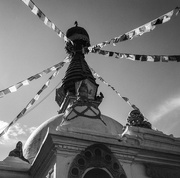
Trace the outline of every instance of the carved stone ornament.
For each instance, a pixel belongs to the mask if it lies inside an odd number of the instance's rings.
[[[29,161],[28,160],[24,158],[22,148],[22,142],[20,141],[18,141],[17,145],[16,143],[16,148],[9,153],[10,158],[12,156],[13,157],[17,157],[23,160],[24,161],[28,162],[29,164]]]
[[[146,175],[149,177],[154,178],[180,178],[180,168],[176,167],[169,166],[165,165],[147,164],[145,164],[146,171]]]
[[[89,171],[87,170],[100,169],[106,170],[113,178],[126,178],[126,175],[123,169],[118,160],[113,154],[110,149],[105,146],[106,145],[99,144],[95,144],[86,148],[86,149],[76,156],[71,164],[69,169],[68,178],[83,178],[84,174],[85,174]]]
[[[127,124],[125,125],[140,127],[151,129],[151,123],[150,123],[147,121],[145,119],[142,113],[137,109],[132,111],[131,111],[128,116],[127,120]]]

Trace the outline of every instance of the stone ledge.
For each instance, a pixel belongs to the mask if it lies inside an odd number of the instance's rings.
[[[171,135],[167,135],[162,132],[144,128],[128,126],[124,132],[122,134],[122,136],[121,136],[124,141],[124,142],[129,143],[133,144],[133,142],[131,143],[131,140],[137,140],[137,142],[139,145],[139,146],[153,150],[157,150],[155,151],[162,150],[167,151],[170,153],[176,154],[180,154],[180,138],[176,138]]]
[[[0,170],[7,170],[12,171],[25,172],[29,171],[29,170],[31,166],[30,164],[24,161],[17,157],[13,157],[9,156],[2,161],[0,161]]]

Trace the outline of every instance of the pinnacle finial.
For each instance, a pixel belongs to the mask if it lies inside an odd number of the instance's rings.
[[[16,143],[16,148],[9,153],[9,156],[12,157],[17,157],[23,160],[24,161],[28,162],[29,164],[29,162],[25,157],[24,159],[22,147],[22,142],[20,141],[18,141],[17,145]]]
[[[76,20],[74,24],[77,28],[78,25],[78,22]]]

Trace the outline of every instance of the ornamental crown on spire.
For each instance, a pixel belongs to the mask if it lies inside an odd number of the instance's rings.
[[[70,53],[75,52],[82,51],[85,47],[89,47],[90,45],[90,40],[89,36],[87,32],[84,28],[78,26],[78,22],[76,21],[74,22],[75,26],[67,30],[66,34],[67,38],[68,38],[74,43],[72,47],[72,44],[69,42],[67,42],[65,48],[67,52],[67,53],[72,54]]]

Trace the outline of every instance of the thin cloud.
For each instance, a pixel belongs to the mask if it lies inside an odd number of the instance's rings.
[[[27,140],[27,138],[36,128],[37,127],[32,127],[28,128],[27,125],[23,125],[19,123],[17,123],[11,127],[7,132],[7,133],[3,135],[0,139],[0,145],[12,145],[16,144],[19,140],[25,140],[25,136]],[[8,124],[7,122],[1,121],[0,122],[0,132],[2,132],[2,131]]]
[[[28,129],[28,130],[30,134],[35,130],[36,130],[37,127],[32,127]]]
[[[162,118],[169,114],[172,113],[173,110],[174,114],[176,114],[178,113],[174,111],[179,111],[180,107],[180,95],[179,97],[173,98],[167,100],[158,107],[154,112],[150,113],[148,118],[149,118],[151,122],[156,122],[162,119],[164,119]]]

